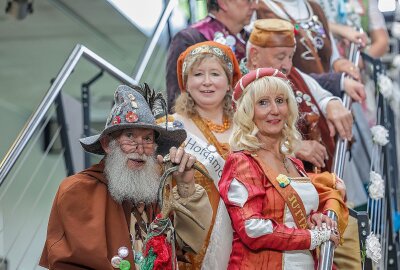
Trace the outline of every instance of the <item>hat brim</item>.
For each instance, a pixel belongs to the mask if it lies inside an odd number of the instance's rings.
[[[85,151],[95,154],[102,155],[106,154],[105,153],[100,143],[100,139],[106,135],[116,131],[131,128],[144,128],[151,129],[158,133],[155,140],[157,144],[157,153],[163,155],[168,154],[171,147],[179,147],[185,140],[187,135],[185,129],[175,129],[171,130],[161,126],[143,123],[122,123],[120,124],[114,125],[106,129],[100,134],[95,135],[83,138],[79,140],[81,144]]]

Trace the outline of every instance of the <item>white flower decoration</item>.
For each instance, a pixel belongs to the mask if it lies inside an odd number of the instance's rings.
[[[393,59],[392,64],[395,68],[400,68],[400,55],[396,55]]]
[[[376,263],[378,263],[382,256],[381,253],[381,245],[378,238],[372,233],[368,236],[367,235],[366,244],[366,256],[372,260]]]
[[[392,97],[393,93],[393,83],[391,79],[387,76],[383,74],[379,74],[378,77],[378,86],[379,90],[384,97],[384,98],[389,99]]]
[[[384,127],[380,125],[377,125],[371,128],[372,137],[373,142],[377,144],[382,146],[386,145],[389,141],[388,139],[389,135],[388,130]]]
[[[373,171],[371,171],[370,174],[370,183],[368,189],[370,198],[375,199],[380,199],[384,197],[385,187],[384,181],[381,176],[381,175]]]
[[[391,30],[391,33],[393,37],[400,38],[400,22],[393,22]]]

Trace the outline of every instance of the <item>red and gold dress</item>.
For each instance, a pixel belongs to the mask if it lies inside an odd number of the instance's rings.
[[[256,155],[248,152],[235,152],[228,156],[219,185],[220,194],[225,203],[232,222],[233,230],[233,240],[228,269],[314,269],[314,256],[310,250],[311,242],[311,234],[308,228],[298,228],[296,220],[297,213],[292,214],[288,207],[287,198],[283,198],[274,184],[275,179],[268,179],[266,174],[272,171]],[[333,180],[331,174],[327,173],[317,175],[318,179],[310,179],[306,174],[299,160],[290,158],[302,177],[291,178],[290,186],[286,191],[295,190],[304,207],[306,215],[310,214],[311,210],[318,211],[332,210],[337,214],[339,222],[339,231],[343,232],[347,223],[348,211],[344,204],[338,191],[333,188]]]

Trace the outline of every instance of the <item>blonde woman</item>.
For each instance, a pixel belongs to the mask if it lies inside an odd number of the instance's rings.
[[[229,148],[228,141],[232,131],[232,119],[233,115],[232,102],[233,85],[237,82],[241,75],[238,63],[232,50],[227,46],[211,41],[194,44],[179,56],[177,64],[178,81],[181,93],[175,104],[173,118],[182,122],[188,134],[185,144],[185,150],[194,155],[212,177],[212,182],[199,173],[195,175],[196,183],[204,187],[208,194],[213,210],[212,224],[206,241],[201,252],[195,255],[187,253],[185,257],[189,260],[190,264],[180,263],[180,269],[226,269],[231,247],[231,241],[225,241],[232,237],[232,230],[227,212],[218,192],[218,184]]]
[[[335,176],[328,173],[318,174],[314,179],[310,179],[299,160],[292,157],[293,150],[300,137],[296,127],[298,112],[297,104],[292,90],[284,74],[273,68],[262,68],[250,72],[241,79],[235,87],[234,94],[237,110],[234,116],[234,124],[230,145],[233,151],[227,159],[219,185],[220,194],[225,203],[233,225],[233,240],[228,269],[314,269],[314,249],[324,242],[331,239],[337,246],[347,223],[348,211],[338,190],[334,189]],[[334,211],[338,217],[338,224],[323,214],[328,210]]]

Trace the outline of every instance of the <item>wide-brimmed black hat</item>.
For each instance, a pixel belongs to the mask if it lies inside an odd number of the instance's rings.
[[[153,105],[165,103],[161,95],[157,95],[157,100],[148,101],[137,91],[126,85],[120,85],[116,90],[114,96],[115,102],[106,123],[104,130],[99,134],[88,137],[81,138],[80,142],[85,151],[96,154],[104,155],[105,153],[100,143],[102,137],[119,130],[134,128],[144,128],[153,129],[156,133],[157,152],[162,155],[169,153],[169,149],[174,146],[178,147],[183,143],[186,138],[186,134],[182,124],[178,122],[167,125],[164,123],[157,126],[155,117],[153,113],[159,116],[162,110]],[[148,94],[150,90],[146,84],[145,89],[137,88]],[[151,95],[155,96],[153,91]]]

